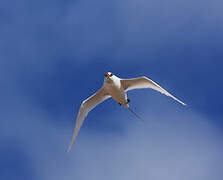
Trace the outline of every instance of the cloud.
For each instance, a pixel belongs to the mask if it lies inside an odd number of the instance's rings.
[[[0,65],[1,95],[0,109],[1,115],[0,137],[1,141],[1,170],[0,180],[10,176],[15,179],[68,179],[158,179],[222,179],[222,130],[218,118],[222,116],[220,95],[216,95],[214,86],[219,85],[222,65],[220,61],[221,53],[222,13],[220,1],[147,1],[115,1],[105,2],[101,0],[92,1],[60,2],[44,2],[21,1],[12,7],[10,3],[2,1],[2,13],[5,18],[1,23],[0,36],[1,36],[0,49],[1,67]],[[97,89],[99,85],[95,86],[96,79],[101,82],[103,78],[101,74],[107,69],[119,73],[120,77],[132,77],[140,75],[147,75],[181,99],[190,105],[185,109],[151,91],[145,97],[138,93],[128,93],[137,112],[146,119],[146,123],[142,124],[129,113],[110,100],[99,106],[90,113],[83,126],[71,153],[67,154],[66,149],[69,143],[73,127],[71,104],[75,102],[75,113],[82,99]],[[73,82],[75,78],[80,78],[78,86]],[[211,82],[213,86],[207,86],[207,82]]]
[[[69,143],[73,127],[73,123],[63,125],[57,123],[69,117],[63,115],[53,122],[49,119],[54,118],[39,106],[28,101],[23,98],[22,106],[15,109],[13,115],[11,114],[7,121],[17,118],[10,127],[5,126],[4,139],[6,143],[4,148],[10,148],[9,152],[13,153],[13,149],[17,151],[18,147],[29,165],[32,173],[27,176],[39,179],[107,179],[148,179],[152,178],[157,180],[165,178],[172,179],[218,179],[223,177],[220,170],[223,160],[221,155],[223,147],[222,138],[223,134],[210,119],[189,111],[179,111],[174,113],[167,109],[162,114],[156,115],[156,112],[147,114],[147,107],[138,107],[145,118],[146,122],[142,123],[129,113],[112,113],[113,116],[105,116],[97,114],[86,119],[77,140],[72,149],[71,153],[66,153],[66,149]],[[97,124],[100,117],[105,121],[121,126],[121,134],[114,131],[106,132],[97,128],[87,128],[91,122],[96,120]],[[164,102],[164,108],[166,107]]]
[[[87,135],[91,138],[85,142],[85,139],[79,138],[80,145],[78,144],[79,147],[74,146],[74,148],[80,148],[85,157],[75,156],[75,151],[73,148],[74,158],[77,162],[84,162],[83,164],[79,164],[79,171],[73,175],[76,177],[86,179],[90,178],[95,179],[101,179],[106,177],[109,179],[133,179],[137,178],[144,179],[161,179],[165,178],[172,179],[208,179],[210,178],[217,179],[222,176],[217,165],[216,164],[220,165],[222,160],[219,159],[223,147],[221,141],[222,134],[214,127],[203,119],[193,113],[188,117],[185,118],[183,113],[176,117],[168,118],[164,116],[157,118],[150,115],[146,116],[154,121],[163,121],[158,124],[151,122],[145,125],[141,124],[133,124],[129,125],[125,123],[126,128],[124,136],[118,137],[98,137],[96,142],[92,143],[92,135]],[[91,149],[89,153],[89,148]]]

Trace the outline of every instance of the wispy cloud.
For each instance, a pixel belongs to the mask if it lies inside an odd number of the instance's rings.
[[[164,178],[173,179],[221,179],[223,175],[220,169],[223,160],[221,155],[223,148],[223,144],[221,140],[223,135],[211,121],[211,120],[192,112],[181,112],[172,114],[165,111],[157,116],[156,113],[146,113],[146,108],[141,107],[143,113],[146,118],[146,122],[142,123],[127,113],[123,116],[115,115],[102,118],[106,121],[117,123],[123,128],[121,134],[101,131],[98,129],[93,130],[84,128],[88,126],[90,121],[96,120],[101,115],[99,114],[92,119],[87,119],[70,154],[65,152],[71,136],[73,123],[62,126],[59,124],[52,123],[50,114],[42,110],[36,104],[30,103],[23,98],[22,106],[13,111],[14,113],[8,117],[7,121],[12,121],[12,125],[9,127],[5,126],[5,131],[3,131],[4,139],[7,143],[4,148],[10,148],[9,153],[13,149],[19,148],[33,172],[33,176],[39,179],[122,179],[133,179],[137,178],[146,179],[151,178],[159,180]],[[57,122],[69,117],[61,116]],[[11,120],[16,117],[16,122]]]
[[[0,69],[1,93],[0,110],[1,117],[0,134],[1,145],[0,152],[0,179],[25,179],[41,179],[45,180],[54,179],[141,179],[194,179],[198,180],[213,179],[223,179],[222,166],[223,134],[218,119],[222,114],[220,101],[222,94],[216,95],[216,87],[220,85],[222,74],[222,65],[221,61],[222,53],[222,1],[218,0],[212,1],[150,1],[140,0],[136,2],[131,0],[105,2],[101,0],[68,2],[56,1],[51,2],[41,1],[36,2],[23,0],[16,3],[1,1],[0,46]],[[134,107],[147,121],[143,124],[139,122],[127,112],[111,101],[106,102],[89,114],[72,149],[71,153],[67,154],[66,149],[70,140],[74,123],[71,123],[72,115],[72,104],[75,103],[75,114],[81,101],[100,87],[103,79],[102,75],[106,70],[110,70],[124,78],[146,75],[153,79],[172,93],[190,105],[185,109],[151,91],[144,97],[140,94],[129,92]]]

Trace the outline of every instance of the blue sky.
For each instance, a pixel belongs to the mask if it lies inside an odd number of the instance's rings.
[[[34,1],[30,0],[12,1],[1,0],[0,5],[0,94],[1,98],[0,105],[0,179],[20,180],[29,179],[35,180],[64,179],[76,179],[80,180],[91,179],[166,179],[181,179],[200,180],[211,179],[218,180],[223,178],[222,168],[223,136],[222,107],[223,97],[220,91],[223,87],[222,76],[223,63],[222,59],[223,55],[222,48],[223,42],[222,1],[218,0],[209,1],[205,0],[173,0],[169,1],[163,0],[150,1],[142,0],[104,1],[100,0],[68,1]],[[152,79],[189,106],[184,107],[171,99],[149,89],[131,91],[127,94],[131,100],[130,106],[145,119],[145,123],[141,123],[131,113],[111,99],[107,100],[95,108],[88,116],[70,153],[65,153],[71,138],[75,119],[81,102],[100,88],[106,71],[110,71],[122,78],[130,78],[144,75]]]

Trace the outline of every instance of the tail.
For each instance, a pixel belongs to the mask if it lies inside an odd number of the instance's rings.
[[[144,120],[138,115],[129,107],[128,108],[130,111],[132,113],[140,120],[143,122]]]

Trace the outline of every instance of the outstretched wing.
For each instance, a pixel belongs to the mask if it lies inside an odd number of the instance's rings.
[[[169,93],[164,89],[156,83],[150,79],[144,76],[141,77],[130,79],[122,79],[121,82],[122,86],[125,91],[128,91],[133,89],[150,88],[154,89],[155,90],[160,92],[161,93],[165,94],[165,95],[170,97],[177,101],[183,105],[187,105]]]
[[[90,97],[83,101],[80,107],[77,118],[76,117],[76,122],[73,133],[72,138],[72,139],[69,146],[67,151],[69,152],[71,149],[72,145],[74,142],[77,135],[84,120],[88,113],[97,105],[105,100],[110,97],[104,88],[102,87],[100,90]]]

